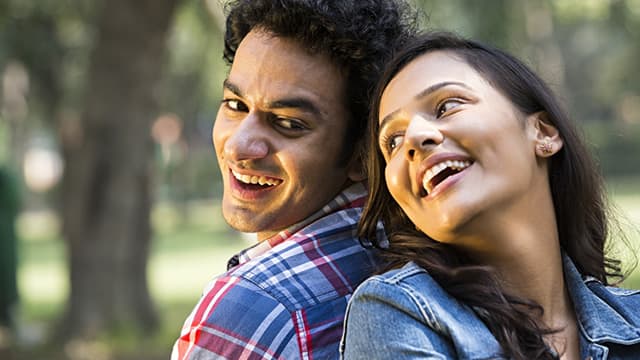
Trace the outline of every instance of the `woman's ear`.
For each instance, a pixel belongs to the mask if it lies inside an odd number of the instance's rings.
[[[561,149],[563,145],[563,140],[560,136],[558,129],[548,121],[548,116],[546,112],[538,112],[528,116],[528,121],[532,126],[536,155],[543,158],[551,157]]]

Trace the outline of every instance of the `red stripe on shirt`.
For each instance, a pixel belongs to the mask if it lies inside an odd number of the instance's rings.
[[[305,359],[312,360],[312,354],[310,350],[313,348],[311,336],[310,331],[310,327],[307,320],[305,308],[301,310],[297,311],[292,314],[293,321],[296,328],[296,332],[300,353],[301,359]]]

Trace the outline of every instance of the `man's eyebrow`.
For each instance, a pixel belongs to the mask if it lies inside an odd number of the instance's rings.
[[[428,87],[413,97],[413,100],[418,100],[427,96],[431,94],[444,87],[453,85],[460,86],[467,89],[472,89],[464,83],[460,82],[450,81],[443,82],[437,83]],[[400,112],[400,108],[387,115],[383,119],[380,123],[379,129],[381,129]]]
[[[225,88],[233,93],[239,97],[243,97],[242,92],[239,87],[227,79],[225,79],[223,83],[223,88]]]
[[[283,99],[272,102],[267,105],[271,109],[296,108],[306,112],[311,113],[321,118],[321,112],[312,101],[302,98],[292,98],[288,99]]]
[[[300,97],[292,97],[294,98],[276,100],[267,104],[268,109],[279,109],[294,108],[299,109],[303,111],[311,113],[319,117],[321,116],[321,112],[315,104],[311,101],[307,99]],[[225,79],[223,83],[223,87],[235,94],[237,96],[242,98],[243,94],[239,87],[227,79]]]

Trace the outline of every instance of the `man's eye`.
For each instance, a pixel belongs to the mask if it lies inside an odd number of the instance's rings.
[[[307,128],[303,123],[297,120],[288,118],[277,118],[274,122],[276,125],[284,129],[289,130],[306,130]]]
[[[447,99],[439,104],[438,105],[436,109],[436,117],[439,118],[441,117],[451,110],[463,104],[462,100],[453,98],[449,98],[451,99]]]
[[[236,111],[247,111],[248,109],[245,104],[238,100],[234,99],[227,99],[223,100],[224,105],[231,110]]]

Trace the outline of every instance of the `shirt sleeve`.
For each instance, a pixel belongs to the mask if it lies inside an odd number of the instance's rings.
[[[271,296],[248,280],[229,276],[219,278],[210,286],[185,322],[180,336],[174,345],[171,360],[223,358],[232,359],[273,359],[288,358],[290,353],[299,358],[300,351],[295,329],[296,313],[293,314]]]
[[[457,358],[455,351],[449,341],[443,336],[430,327],[424,320],[423,309],[418,305],[412,296],[399,286],[382,282],[372,278],[363,283],[355,292],[348,305],[345,320],[345,325],[341,348],[341,355],[344,360],[360,359],[364,360],[385,359],[450,359]]]

